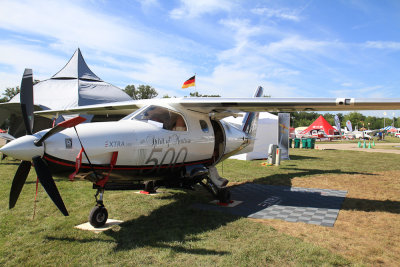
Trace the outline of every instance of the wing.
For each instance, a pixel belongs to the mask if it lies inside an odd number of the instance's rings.
[[[383,98],[379,99],[367,98],[358,99],[352,98],[230,98],[208,97],[206,98],[174,98],[152,99],[122,102],[85,106],[63,110],[50,110],[35,112],[35,114],[48,117],[60,114],[112,114],[126,115],[131,113],[141,107],[152,104],[167,104],[173,106],[204,113],[220,113],[229,116],[231,112],[249,112],[256,111],[279,112],[306,111],[318,111],[373,110],[395,110],[400,109],[400,98]]]
[[[138,109],[142,107],[150,104],[150,102],[143,100],[139,100],[137,101],[134,100],[130,101],[116,102],[110,103],[81,106],[72,108],[56,110],[47,110],[35,112],[35,115],[44,116],[42,117],[52,118],[55,116],[63,114],[63,115],[70,114],[78,114],[101,115],[127,115]],[[151,102],[154,103],[154,100]]]

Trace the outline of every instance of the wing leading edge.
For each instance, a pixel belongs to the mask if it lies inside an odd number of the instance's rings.
[[[126,115],[143,106],[153,104],[166,104],[204,113],[221,113],[229,111],[236,112],[252,112],[257,111],[278,112],[307,111],[318,111],[373,110],[400,110],[400,98],[362,98],[358,99],[352,98],[227,98],[209,97],[207,98],[175,98],[157,99],[137,100],[104,104],[85,106],[63,110],[50,110],[34,112],[38,115],[48,117],[54,116],[56,114],[115,114]]]

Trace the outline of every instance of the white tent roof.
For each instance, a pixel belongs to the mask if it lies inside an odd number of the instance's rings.
[[[83,57],[79,48],[78,48],[67,64],[65,65],[63,69],[62,69],[54,75],[53,74],[52,79],[60,79],[67,78],[84,79],[96,81],[102,81],[98,76],[93,73],[87,65]]]
[[[78,48],[67,64],[51,78],[40,82],[34,85],[34,103],[41,106],[45,109],[65,109],[79,106],[106,103],[133,100],[127,94],[117,87],[101,80],[98,76],[93,73],[87,65],[83,57],[79,48]],[[19,103],[19,94],[10,100],[11,103]]]

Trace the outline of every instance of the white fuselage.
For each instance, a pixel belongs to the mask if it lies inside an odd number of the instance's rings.
[[[41,156],[46,160],[53,171],[61,170],[70,171],[74,170],[77,157],[83,147],[85,152],[81,159],[81,170],[89,171],[97,169],[106,171],[110,169],[113,154],[118,153],[117,159],[113,167],[113,172],[129,172],[143,174],[149,174],[155,171],[166,170],[177,172],[184,166],[200,164],[206,166],[213,165],[233,154],[237,153],[251,143],[246,134],[229,123],[217,120],[212,121],[207,114],[186,110],[180,110],[175,107],[165,106],[172,113],[181,115],[184,121],[185,127],[177,130],[171,128],[167,129],[160,127],[161,123],[149,120],[138,120],[136,114],[140,114],[146,107],[137,111],[123,120],[112,122],[102,122],[81,124],[64,130],[47,138],[42,146],[34,146],[33,141],[39,139],[50,130],[44,130],[33,135],[20,138],[11,142],[5,148],[13,157],[23,160],[30,160],[35,156]],[[12,155],[13,149],[19,153]]]

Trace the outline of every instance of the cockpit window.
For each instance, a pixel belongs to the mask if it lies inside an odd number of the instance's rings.
[[[139,120],[146,121],[151,124],[163,129],[173,131],[187,131],[187,127],[183,116],[166,108],[152,105],[142,111],[133,117],[134,119]]]

